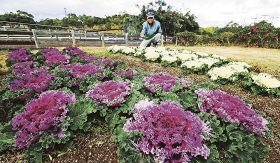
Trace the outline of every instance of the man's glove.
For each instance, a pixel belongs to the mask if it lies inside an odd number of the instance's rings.
[[[145,36],[144,32],[141,32],[140,35],[140,37],[144,38]]]

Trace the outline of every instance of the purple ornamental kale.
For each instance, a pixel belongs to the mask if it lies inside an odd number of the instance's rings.
[[[29,53],[24,49],[21,49],[13,51],[8,54],[8,59],[12,64],[16,63],[21,62],[31,61],[31,57]]]
[[[149,76],[144,78],[145,86],[146,84],[146,89],[150,91],[150,92],[154,92],[158,89],[160,89],[164,91],[165,92],[169,92],[173,90],[175,88],[176,84],[179,84],[183,87],[181,88],[186,88],[190,86],[190,82],[187,80],[183,78],[178,78],[171,75],[167,73],[159,72],[160,73],[155,73]]]
[[[31,68],[26,67],[26,68],[21,71],[23,72],[18,72],[21,70],[15,69],[15,74],[16,72],[18,76],[11,81],[8,86],[8,87],[12,92],[16,92],[21,90],[26,89],[32,90],[39,93],[45,91],[48,87],[50,83],[51,83],[54,76],[50,74],[45,70],[40,68]],[[29,95],[27,94],[26,95],[19,97],[22,99]],[[17,66],[21,67],[22,65],[15,65],[17,68]],[[29,65],[29,63],[25,63],[24,65]]]
[[[92,64],[93,63],[89,63],[87,64],[83,64],[85,65],[79,64],[70,64],[61,66],[60,68],[70,70],[70,74],[75,78],[78,79],[83,80],[88,76],[98,75],[102,76],[103,68],[99,66]]]
[[[199,100],[201,100],[201,105],[200,103],[199,107],[202,112],[211,112],[215,114],[226,121],[243,125],[246,129],[258,135],[265,135],[265,134],[268,130],[267,126],[268,122],[267,120],[258,114],[254,111],[251,105],[247,104],[238,96],[234,96],[230,94],[220,90],[205,90],[201,89],[196,91]]]
[[[139,74],[138,73],[136,70],[119,70],[117,71],[113,74],[115,77],[121,77],[129,79],[132,79]]]
[[[116,81],[110,80],[112,81],[108,81],[98,84],[92,89],[86,93],[86,96],[91,98],[97,102],[102,104],[106,104],[108,106],[113,107],[117,107],[121,105],[125,100],[126,97],[130,94],[131,90],[130,86],[128,82]]]
[[[52,48],[47,48],[49,49],[44,49],[42,52],[42,54],[46,60],[45,63],[47,66],[51,66],[57,64],[68,64],[70,59],[70,56],[66,55],[62,55],[59,51],[58,49]]]
[[[113,59],[105,58],[98,58],[96,62],[98,65],[103,66],[107,68],[116,68],[114,67],[118,66],[119,62],[115,61],[111,60]]]
[[[210,128],[196,115],[188,111],[184,111],[181,105],[176,102],[170,101],[166,101],[159,104],[155,104],[146,99],[141,101],[135,105],[135,113],[133,114],[133,118],[128,120],[124,126],[124,130],[127,132],[132,132],[136,131],[141,133],[142,137],[136,144],[136,148],[144,153],[153,155],[155,159],[160,160],[164,162],[172,162],[176,163],[183,162],[189,162],[192,157],[201,156],[207,158],[210,154],[210,150],[203,142],[210,138]]]
[[[67,106],[74,103],[76,100],[74,94],[68,94],[62,91],[48,91],[41,94],[38,99],[34,99],[27,103],[25,107],[23,112],[15,116],[12,120],[13,131],[16,131],[16,144],[18,148],[22,149],[27,148],[39,140],[41,135],[46,131],[53,128],[54,135],[59,136],[63,136],[61,129],[59,126],[64,120],[66,118],[68,110]],[[61,135],[57,135],[58,132]]]
[[[33,68],[34,68],[33,63],[32,61],[25,61],[27,62],[23,62],[15,63],[12,67],[12,73],[15,75],[21,77],[19,76],[24,76],[25,74],[29,74],[29,72],[31,72]]]
[[[86,55],[86,53],[82,50],[77,47],[73,46],[69,46],[69,47],[64,48],[64,52],[65,51],[79,57],[82,57]]]

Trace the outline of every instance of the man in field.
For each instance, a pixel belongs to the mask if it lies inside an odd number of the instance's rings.
[[[149,12],[145,15],[147,16],[147,21],[143,23],[143,28],[140,35],[143,39],[142,44],[141,42],[140,47],[144,47],[144,48],[151,45],[152,44],[155,48],[159,42],[161,38],[162,31],[160,22],[156,20],[155,20],[154,16],[155,16],[153,12]]]

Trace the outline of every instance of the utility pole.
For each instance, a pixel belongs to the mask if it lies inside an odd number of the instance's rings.
[[[65,17],[67,17],[67,10],[68,9],[64,8]]]

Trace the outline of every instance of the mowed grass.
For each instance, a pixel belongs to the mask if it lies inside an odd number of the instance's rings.
[[[272,74],[276,76],[280,77],[280,50],[278,49],[255,48],[247,48],[234,46],[232,47],[210,46],[194,46],[190,47],[178,46],[170,46],[181,49],[185,49],[195,51],[199,51],[209,53],[213,53],[219,55],[224,56],[234,61],[242,61],[247,63],[253,66],[254,70],[258,72],[264,72]]]

